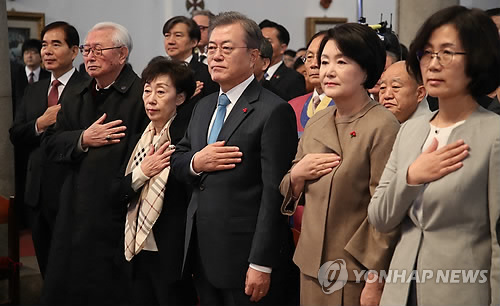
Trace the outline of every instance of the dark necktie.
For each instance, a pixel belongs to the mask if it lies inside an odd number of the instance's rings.
[[[34,74],[32,71],[29,75],[28,83],[31,84],[35,83],[34,82]]]
[[[199,57],[199,62],[203,63],[207,57],[205,56],[207,55],[201,54]]]
[[[48,107],[56,105],[58,102],[59,95],[58,92],[58,86],[62,84],[59,80],[56,79],[52,81],[51,88],[48,97]]]
[[[231,102],[230,101],[226,95],[227,94],[222,94],[221,96],[220,94],[217,110],[215,119],[209,136],[208,143],[209,144],[216,142],[221,129],[223,125],[226,114],[227,105]]]

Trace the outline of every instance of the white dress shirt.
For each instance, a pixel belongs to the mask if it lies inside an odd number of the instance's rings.
[[[73,68],[58,78],[58,79],[61,83],[58,87],[58,99],[59,99],[63,91],[69,80],[73,74],[76,70],[74,67]],[[51,78],[47,92],[47,96],[48,96],[52,87],[52,82],[56,79],[53,74],[51,74]],[[39,135],[45,131],[40,131],[38,130],[36,120],[35,123],[35,131],[37,135]]]
[[[27,78],[28,82],[29,81],[30,75],[33,71],[33,82],[35,82],[39,81],[40,72],[41,70],[40,66],[35,69],[36,70],[30,70],[26,65],[25,67],[25,71]]]
[[[279,62],[275,64],[272,66],[270,66],[266,72],[267,74],[266,80],[270,80],[279,67],[283,62],[284,61],[279,61]]]

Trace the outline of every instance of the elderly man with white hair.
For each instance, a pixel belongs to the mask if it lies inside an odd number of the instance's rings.
[[[61,187],[60,207],[55,226],[42,298],[42,304],[122,304],[127,294],[127,289],[124,272],[123,237],[126,205],[121,205],[129,195],[119,196],[119,188],[135,136],[140,135],[148,123],[142,100],[142,82],[126,62],[132,47],[132,40],[127,30],[121,25],[104,21],[95,25],[88,33],[84,43],[80,48],[87,72],[92,79],[73,92],[75,98],[62,105],[54,128],[48,130],[43,144],[50,160],[71,165],[71,169]]]

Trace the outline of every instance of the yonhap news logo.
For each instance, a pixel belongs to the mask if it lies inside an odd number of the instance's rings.
[[[318,280],[321,286],[322,290],[326,294],[331,294],[336,291],[343,288],[347,281],[348,275],[345,261],[342,259],[337,259],[333,261],[328,261],[323,264],[320,268],[318,272]]]
[[[437,284],[441,283],[450,284],[465,284],[470,283],[483,284],[488,282],[490,277],[490,270],[458,269],[435,269],[403,270],[391,269],[386,271],[384,270],[379,271],[371,270],[353,270],[352,272],[355,278],[354,283],[373,283],[377,282],[382,283],[409,283],[413,282],[420,283],[424,283],[428,282]],[[348,273],[345,260],[341,259],[337,259],[332,261],[328,261],[322,264],[318,272],[318,281],[321,286],[322,290],[325,294],[330,294],[344,287],[348,278]],[[375,277],[368,278],[370,273]]]

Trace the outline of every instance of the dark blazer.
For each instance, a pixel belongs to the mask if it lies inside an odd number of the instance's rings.
[[[123,302],[124,294],[127,290],[124,267],[125,263],[123,238],[126,209],[121,203],[119,195],[119,187],[124,174],[121,170],[124,163],[129,162],[128,149],[131,136],[141,133],[148,123],[142,100],[143,87],[140,79],[129,66],[125,66],[118,77],[110,88],[96,92],[94,79],[85,83],[77,89],[77,96],[72,103],[64,103],[58,115],[56,125],[47,131],[41,142],[49,159],[55,162],[67,164],[71,169],[61,189],[61,203],[53,235],[48,267],[41,299],[44,304],[118,304]],[[120,143],[96,148],[88,148],[88,152],[82,152],[77,148],[81,133],[104,114],[108,114],[105,122],[121,119],[127,128]]]
[[[243,155],[242,161],[234,169],[207,173],[196,176],[190,174],[190,163],[193,155],[207,145],[207,135],[211,118],[216,108],[218,97],[217,93],[210,95],[197,104],[185,136],[178,145],[172,157],[172,174],[184,182],[192,184],[194,188],[187,215],[186,238],[186,255],[192,236],[192,229],[197,228],[197,240],[203,268],[210,283],[219,288],[243,288],[249,263],[265,266],[273,268],[272,282],[277,282],[281,273],[288,271],[289,267],[283,268],[291,257],[293,241],[285,218],[280,215],[280,204],[282,200],[278,187],[282,177],[287,172],[296,151],[297,143],[295,117],[292,109],[287,103],[271,92],[262,88],[258,81],[254,79],[243,93],[228,116],[220,132],[218,140],[225,140],[228,146],[238,146]]]
[[[12,66],[13,72],[12,70],[11,77],[12,87],[13,111],[14,117],[24,94],[25,90],[28,85],[28,79],[25,71],[25,67],[20,65],[15,65],[17,66]],[[51,77],[51,72],[41,68],[38,82],[39,81],[46,79]]]
[[[42,172],[47,176],[46,181],[60,181],[59,174],[54,169],[57,165],[45,163],[44,153],[40,150],[41,139],[43,134],[37,135],[35,131],[35,121],[47,110],[48,96],[48,92],[50,85],[50,72],[49,77],[41,80],[35,83],[27,89],[16,115],[13,125],[9,131],[11,141],[16,147],[16,158],[22,159],[24,171],[15,174],[26,174],[26,180],[25,203],[34,208],[39,206],[39,200]],[[65,97],[72,95],[67,93],[72,91],[76,86],[87,79],[75,71],[66,85],[59,99],[59,103],[63,103]],[[58,191],[60,184],[51,184],[57,188],[52,191]],[[50,168],[50,171],[42,171]],[[56,204],[51,201],[51,205]]]
[[[282,63],[272,76],[270,80],[270,85],[275,89],[274,92],[277,92],[280,97],[286,101],[288,101],[298,96],[306,94],[305,81],[304,76],[294,70],[287,67]]]

